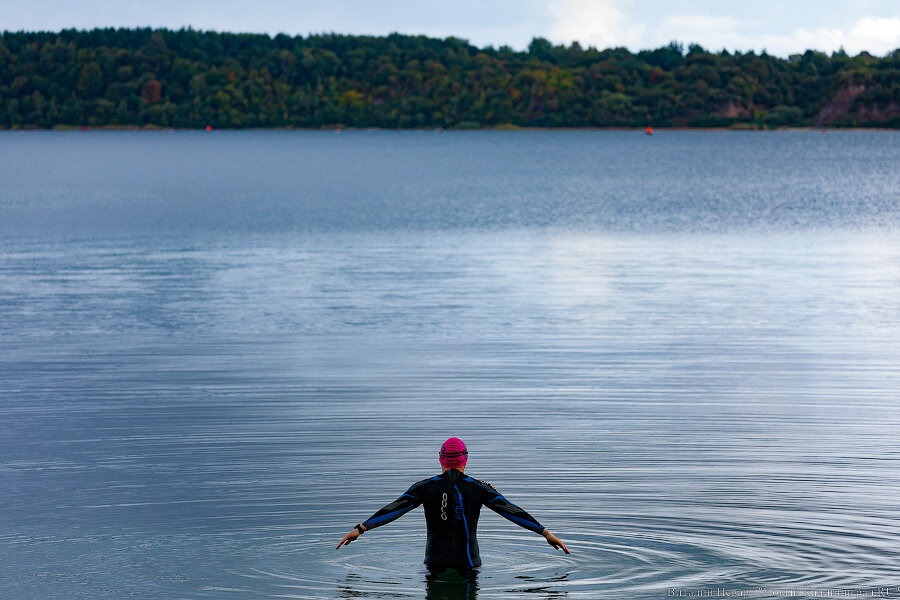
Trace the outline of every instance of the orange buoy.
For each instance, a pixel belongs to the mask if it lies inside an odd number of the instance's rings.
[[[647,136],[648,135],[653,135],[653,130],[651,126],[648,126],[645,132]]]

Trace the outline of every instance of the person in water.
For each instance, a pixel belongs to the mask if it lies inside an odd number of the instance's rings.
[[[344,536],[337,548],[351,543],[365,532],[393,521],[421,504],[424,505],[427,533],[425,563],[430,569],[453,568],[467,571],[481,566],[476,530],[481,507],[486,506],[517,525],[543,536],[550,545],[569,554],[569,550],[562,541],[521,508],[510,502],[488,483],[474,479],[464,473],[468,455],[465,444],[459,438],[450,438],[442,445],[439,455],[442,473],[414,484],[396,500],[384,507]]]

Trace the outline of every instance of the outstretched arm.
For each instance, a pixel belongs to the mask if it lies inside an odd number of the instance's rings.
[[[490,485],[483,482],[479,482],[486,491],[484,504],[505,518],[529,530],[542,535],[550,545],[557,549],[563,550],[567,554],[571,553],[560,539],[545,528],[525,510],[510,502]]]
[[[337,549],[344,545],[348,545],[359,537],[363,531],[367,531],[375,527],[391,522],[422,503],[416,491],[419,484],[416,484],[396,500],[379,510],[367,520],[359,525],[359,529],[355,528],[345,535],[336,548]]]

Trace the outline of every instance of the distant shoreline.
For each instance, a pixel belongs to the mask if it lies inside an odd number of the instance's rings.
[[[705,127],[667,126],[653,127],[654,134],[645,134],[645,127],[494,127],[468,128],[393,128],[357,127],[226,127],[207,130],[203,128],[185,127],[164,127],[151,125],[139,126],[127,126],[107,125],[105,126],[56,126],[48,128],[34,127],[24,127],[0,128],[0,132],[15,132],[19,133],[38,132],[89,132],[108,131],[160,133],[193,131],[200,133],[233,132],[241,131],[326,132],[340,133],[347,132],[398,132],[445,133],[512,132],[597,132],[611,131],[639,133],[651,137],[656,133],[681,131],[740,132],[807,132],[874,131],[899,132],[896,128],[880,126],[865,127],[815,126],[789,127]]]
[[[384,37],[329,34],[298,36],[206,32],[189,29],[111,28],[82,31],[70,29],[57,32],[0,32],[0,128],[88,128],[235,129],[381,129],[385,130],[582,129],[634,128],[685,129],[873,128],[900,129],[900,48],[880,58],[863,51],[853,57],[842,51],[827,54],[813,50],[781,58],[762,52],[711,52],[693,43],[687,47],[675,42],[660,48],[633,53],[626,49],[555,45],[544,38],[534,38],[526,50],[474,46],[462,39],[392,34]]]

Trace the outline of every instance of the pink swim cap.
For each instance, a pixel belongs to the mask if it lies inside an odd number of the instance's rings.
[[[442,466],[448,468],[458,468],[462,467],[466,464],[468,452],[464,443],[458,438],[454,437],[447,440],[441,447],[439,455],[439,459]]]

